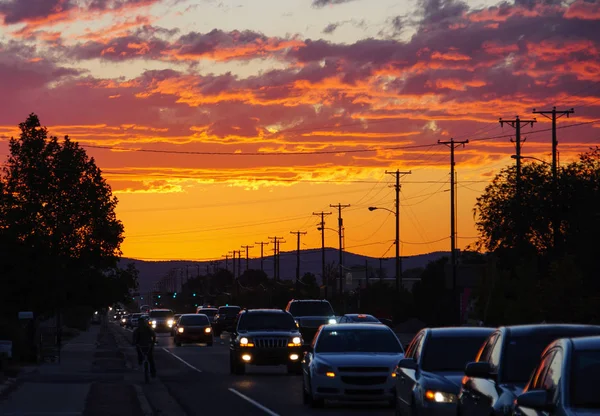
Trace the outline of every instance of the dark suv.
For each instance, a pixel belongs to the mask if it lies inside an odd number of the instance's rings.
[[[174,324],[174,314],[172,310],[168,309],[154,309],[149,312],[149,321],[153,329],[157,332],[170,332]]]
[[[230,374],[245,374],[246,364],[259,365],[286,365],[288,373],[301,374],[302,369],[301,365],[303,340],[291,314],[283,310],[271,309],[243,310],[239,315],[236,327],[231,335],[230,344]]]
[[[240,306],[222,306],[218,308],[218,313],[214,317],[213,327],[215,336],[219,337],[223,331],[231,332],[234,328],[235,322],[238,315],[241,310]]]
[[[327,300],[291,300],[286,307],[286,311],[290,313],[294,318],[306,344],[310,345],[318,329],[321,325],[338,323],[333,308]]]

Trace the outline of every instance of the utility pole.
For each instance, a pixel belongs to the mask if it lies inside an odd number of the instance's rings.
[[[290,234],[293,234],[297,236],[297,256],[296,269],[296,290],[298,293],[300,281],[300,262],[301,240],[301,235],[306,235],[307,233],[308,232],[296,231],[291,231]]]
[[[228,271],[228,263],[229,255],[227,254],[221,257],[225,257],[225,270]]]
[[[384,173],[394,175],[396,182],[394,186],[396,193],[395,207],[396,227],[395,250],[396,271],[395,273],[396,287],[396,291],[399,292],[403,286],[402,277],[402,266],[400,254],[400,191],[401,189],[400,178],[404,176],[413,173],[410,171],[402,172],[399,170],[394,171],[387,171]]]
[[[255,246],[251,246],[245,245],[247,246],[240,246],[246,250],[246,271],[248,271],[249,267],[249,248],[253,248]]]
[[[380,283],[383,283],[383,261],[387,261],[389,259],[385,258],[379,258],[379,273]]]
[[[241,250],[239,250],[237,251],[238,255],[237,260],[238,260],[237,275],[238,280],[241,274]]]
[[[236,277],[236,251],[234,250],[231,252],[233,253],[232,260],[232,270],[234,281]]]
[[[516,116],[514,120],[505,120],[501,118],[499,120],[501,127],[503,127],[504,123],[508,124],[515,129],[516,137],[515,135],[515,140],[511,139],[511,143],[515,143],[516,157],[516,190],[517,200],[520,201],[521,193],[521,149],[522,145],[526,140],[525,138],[521,138],[521,127],[524,125],[530,124],[533,128],[533,124],[538,121],[535,118],[530,120],[523,120]]]
[[[342,209],[350,207],[350,204],[342,205],[340,202],[336,205],[330,204],[330,208],[338,208],[338,223],[339,245],[339,290],[341,296],[343,293],[343,226]]]
[[[268,242],[255,242],[255,244],[260,245],[261,249],[261,253],[260,262],[261,271],[264,271],[264,245],[266,245],[270,243]]]
[[[277,271],[278,281],[282,280],[281,279],[280,268],[280,245],[281,243],[285,243],[286,241],[282,239],[278,239],[277,242],[277,249],[276,247],[277,252],[276,256],[277,262]]]
[[[320,216],[321,220],[320,225],[321,234],[322,252],[322,283],[325,289],[325,298],[327,298],[327,284],[325,275],[326,271],[326,262],[325,239],[325,216],[331,215],[333,212],[327,212],[321,211],[323,212],[313,212],[312,215]]]
[[[438,144],[442,144],[448,146],[450,149],[450,166],[451,170],[450,174],[451,186],[451,236],[451,260],[453,289],[455,308],[456,306],[458,312],[456,314],[459,320],[459,324],[461,324],[460,309],[457,284],[456,244],[456,219],[455,208],[456,204],[455,195],[455,149],[459,146],[464,146],[470,142],[468,140],[460,141],[456,141],[452,137],[450,141],[442,141],[438,140]]]
[[[283,239],[283,237],[279,237],[275,236],[276,237],[268,237],[272,242],[274,246],[273,250],[274,254],[273,258],[274,270],[274,276],[273,274],[274,281],[277,281],[278,273],[277,267],[278,253],[278,240]]]
[[[566,115],[569,119],[569,115],[574,113],[574,109],[566,110],[556,110],[555,105],[552,110],[539,111],[533,110],[533,114],[540,114],[552,121],[552,168],[554,199],[554,205],[553,209],[554,213],[553,218],[553,245],[556,250],[558,246],[560,227],[560,215],[558,207],[558,152],[557,148],[558,144],[557,137],[557,119]]]

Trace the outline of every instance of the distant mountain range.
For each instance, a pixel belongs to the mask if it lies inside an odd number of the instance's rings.
[[[199,262],[195,261],[145,261],[127,258],[121,258],[121,266],[133,262],[139,271],[139,293],[148,293],[152,291],[155,283],[173,269],[181,268],[184,277],[187,272],[192,277],[206,274],[207,268],[212,267],[210,261]],[[322,259],[321,249],[310,249],[300,251],[300,271],[301,275],[308,272],[313,273],[318,276],[318,281],[320,282]],[[434,252],[426,254],[402,257],[402,269],[406,270],[424,267],[430,262],[437,260],[445,256],[449,256],[449,252]],[[281,279],[289,280],[295,278],[297,260],[295,251],[287,252],[281,251],[280,256],[280,273]],[[344,267],[363,267],[366,263],[375,269],[380,267],[380,259],[344,251],[343,261]],[[394,257],[390,257],[381,262],[382,269],[388,277],[394,277],[395,265]],[[326,248],[326,263],[338,265],[339,251],[333,248]],[[263,268],[269,277],[273,276],[274,265],[273,256],[264,257]],[[260,269],[260,258],[251,258],[248,265],[250,269]],[[240,262],[242,271],[246,269],[246,261],[243,257]],[[225,259],[218,262],[220,268],[225,268]],[[228,268],[232,271],[232,260],[228,259]]]

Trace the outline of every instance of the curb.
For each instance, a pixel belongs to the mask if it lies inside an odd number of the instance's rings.
[[[134,384],[133,386],[136,392],[139,403],[144,416],[154,416],[154,412],[140,385]]]

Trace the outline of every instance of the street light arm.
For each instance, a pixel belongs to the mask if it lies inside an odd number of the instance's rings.
[[[538,158],[530,156],[523,156],[511,155],[511,158],[515,160],[520,159],[529,159],[537,161],[543,164],[545,164],[549,166],[552,166],[551,163],[550,163]]]
[[[388,211],[389,212],[395,215],[396,215],[396,212],[390,209],[383,207],[368,207],[369,211],[382,210]]]

